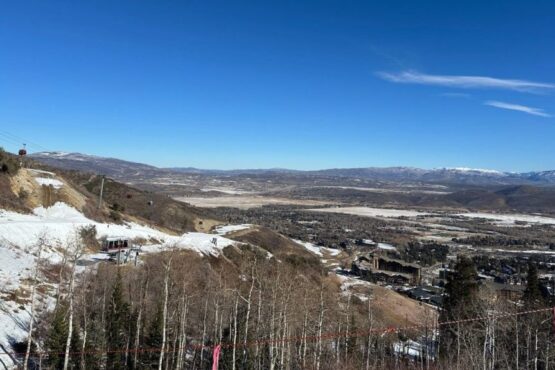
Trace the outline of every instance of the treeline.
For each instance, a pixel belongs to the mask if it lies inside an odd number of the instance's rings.
[[[42,368],[63,368],[67,357],[67,369],[209,369],[212,365],[212,345],[223,344],[219,369],[298,369],[303,368],[324,369],[369,367],[375,368],[387,367],[391,359],[389,350],[394,337],[382,337],[374,333],[351,338],[350,334],[363,328],[384,326],[374,316],[371,305],[355,297],[341,294],[336,280],[317,270],[302,268],[255,251],[248,245],[239,250],[228,249],[225,256],[218,258],[200,257],[193,253],[179,251],[150,256],[138,267],[119,267],[112,265],[99,265],[97,270],[87,272],[73,291],[73,299],[69,290],[62,294],[55,310],[40,320],[44,324],[39,330],[38,347],[33,349],[30,357],[33,363],[40,363]],[[327,338],[328,333],[334,333],[333,337]]]
[[[531,271],[525,297],[518,305],[501,299],[478,286],[475,267],[469,259],[459,259],[446,287],[448,293],[440,321],[452,323],[438,326],[433,318],[422,318],[422,328],[386,329],[372,306],[373,299],[362,300],[341,290],[337,279],[317,269],[280,261],[253,247],[244,246],[239,249],[230,246],[221,257],[202,257],[192,252],[176,251],[149,256],[137,267],[102,264],[96,269],[85,272],[78,283],[74,282],[72,261],[60,271],[61,287],[55,309],[41,319],[28,362],[45,369],[209,369],[212,365],[212,347],[222,343],[219,369],[389,369],[393,368],[492,369],[547,369],[554,366],[551,314],[547,311],[517,316],[516,312],[547,307],[538,291],[537,272]],[[407,351],[402,348],[409,343],[419,343],[418,350]]]
[[[542,246],[547,246],[551,249],[555,249],[555,244],[554,242],[537,239],[519,238],[515,238],[500,236],[472,236],[464,238],[453,238],[452,241],[456,243],[465,244],[476,246],[504,246],[509,247],[518,246],[529,247]]]
[[[449,246],[444,244],[438,243],[433,241],[425,242],[411,241],[404,247],[399,249],[399,253],[402,259],[408,262],[416,262],[423,266],[430,266],[440,262],[445,262],[449,251]]]

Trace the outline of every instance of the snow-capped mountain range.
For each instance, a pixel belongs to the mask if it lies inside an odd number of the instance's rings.
[[[129,180],[137,176],[144,178],[175,174],[222,175],[240,175],[244,174],[267,175],[327,176],[357,178],[386,181],[412,181],[442,183],[453,183],[487,185],[527,184],[546,185],[555,184],[555,170],[547,171],[517,173],[513,172],[505,172],[489,169],[483,169],[463,167],[426,169],[410,167],[376,167],[354,168],[342,168],[306,171],[286,169],[249,169],[227,170],[212,170],[187,167],[161,168],[145,164],[113,158],[90,155],[79,153],[57,152],[40,152],[29,155],[34,159],[54,167],[99,173],[121,179]]]

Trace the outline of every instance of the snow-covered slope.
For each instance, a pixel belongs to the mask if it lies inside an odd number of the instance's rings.
[[[76,209],[60,201],[49,208],[36,207],[31,214],[23,214],[0,209],[0,345],[9,352],[13,343],[22,341],[26,338],[29,319],[30,302],[28,298],[30,290],[29,281],[34,276],[37,263],[39,240],[44,241],[41,256],[41,264],[58,263],[62,260],[63,251],[81,227],[92,225],[96,227],[98,237],[117,236],[146,240],[148,244],[142,247],[143,253],[155,253],[168,250],[183,249],[195,251],[202,255],[219,255],[222,249],[237,243],[218,234],[198,233],[187,233],[180,236],[171,235],[149,226],[136,223],[114,224],[100,223],[89,219]],[[48,308],[52,303],[52,298],[47,294],[38,296],[35,302],[35,308],[40,311]],[[3,368],[2,363],[9,368],[14,367],[13,360],[0,348],[0,368]],[[83,260],[93,260],[102,259],[100,254],[90,254],[82,257]],[[246,225],[234,226],[223,227],[220,232],[243,229]],[[49,282],[39,274],[39,284],[52,287],[54,282]],[[17,299],[21,296],[25,299]]]

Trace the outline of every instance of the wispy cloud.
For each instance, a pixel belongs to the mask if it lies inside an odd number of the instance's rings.
[[[464,98],[466,99],[471,98],[471,95],[466,93],[448,92],[447,92],[439,94],[442,96],[456,98]]]
[[[378,76],[388,81],[399,83],[446,86],[447,87],[470,89],[468,88],[485,89],[500,89],[527,92],[539,92],[554,89],[555,84],[550,83],[511,79],[504,79],[482,76],[446,75],[436,75],[426,74],[414,71],[403,71],[395,73],[383,72],[377,72]]]
[[[517,111],[537,116],[546,117],[551,117],[551,115],[547,113],[542,109],[522,105],[496,101],[487,101],[483,104],[490,106],[502,109]]]

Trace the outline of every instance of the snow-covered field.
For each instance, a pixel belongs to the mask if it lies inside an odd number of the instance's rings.
[[[215,187],[208,187],[199,189],[203,192],[218,192],[226,194],[235,195],[252,194],[256,193],[255,192],[244,190],[237,189],[233,188],[219,187],[221,188]]]
[[[22,247],[30,247],[41,237],[49,241],[51,245],[65,243],[81,227],[92,225],[96,226],[98,237],[111,236],[120,236],[132,239],[136,238],[166,240],[169,235],[155,229],[135,223],[128,223],[123,225],[98,223],[85,217],[82,213],[67,204],[59,202],[49,208],[39,207],[34,210],[32,214],[23,214],[0,210],[0,244]]]
[[[316,188],[333,188],[349,190],[349,189],[354,190],[371,192],[382,193],[395,193],[408,194],[412,193],[431,194],[451,194],[447,191],[431,190],[420,189],[400,188],[385,188],[387,187],[381,188],[366,187],[346,186],[319,186]]]
[[[364,207],[334,207],[328,208],[311,209],[308,211],[322,212],[335,213],[339,213],[362,216],[373,217],[384,217],[388,218],[409,217],[413,217],[420,216],[429,215],[430,213],[411,210],[393,209],[380,208]]]
[[[396,218],[403,217],[434,216],[441,218],[455,217],[474,218],[480,218],[490,220],[501,226],[511,226],[518,222],[522,222],[530,224],[542,224],[555,225],[555,218],[537,215],[517,214],[488,213],[484,212],[453,213],[455,214],[426,212],[404,209],[374,208],[369,207],[332,207],[328,208],[320,208],[310,209],[308,211],[346,214],[370,217]]]
[[[174,199],[199,207],[207,208],[226,207],[231,207],[241,209],[247,209],[259,207],[266,205],[297,205],[320,206],[326,204],[326,202],[307,200],[300,200],[268,196],[246,195],[226,195],[228,196],[214,197],[175,197]]]
[[[454,215],[469,218],[479,218],[486,219],[494,221],[501,225],[513,225],[517,222],[533,223],[540,224],[550,224],[555,225],[555,218],[534,215],[516,214],[498,214],[490,213],[475,212],[471,213],[459,213]]]

